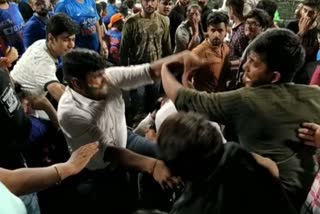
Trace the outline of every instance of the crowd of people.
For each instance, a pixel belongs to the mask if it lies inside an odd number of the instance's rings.
[[[320,181],[318,148],[320,148],[320,42],[320,2],[316,0],[304,0],[298,5],[294,15],[296,19],[281,27],[277,3],[273,0],[226,0],[216,9],[210,8],[207,0],[197,0],[197,4],[186,0],[124,0],[119,4],[114,0],[103,1],[85,0],[24,0],[17,2],[0,0],[0,128],[1,132],[0,169],[0,213],[20,214],[75,213],[169,213],[175,214],[244,213],[289,213],[311,214],[320,213]]]

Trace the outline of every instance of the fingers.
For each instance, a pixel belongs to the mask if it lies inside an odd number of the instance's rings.
[[[315,131],[320,128],[320,126],[318,124],[314,123],[303,123],[302,126],[304,127],[312,130]]]

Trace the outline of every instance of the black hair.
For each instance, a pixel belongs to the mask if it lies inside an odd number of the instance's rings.
[[[223,147],[223,143],[222,138],[218,130],[213,126],[201,115],[194,113],[189,113],[179,112],[179,113],[169,116],[162,124],[159,130],[158,141],[158,150],[161,160],[163,160],[173,174],[173,175],[180,176],[184,179],[189,180],[194,180],[201,177],[209,171],[208,162],[213,166],[215,161],[208,161],[210,160],[215,160],[211,157],[217,157]]]
[[[197,4],[192,4],[188,6],[186,12],[189,13],[190,13],[191,10],[194,9],[198,10],[201,14],[202,11],[202,8]]]
[[[312,8],[314,8],[318,10],[320,10],[320,1],[318,0],[304,0],[302,3],[303,5],[308,6]]]
[[[222,12],[213,12],[209,14],[207,20],[207,26],[219,24],[224,22],[227,27],[229,23],[229,19],[228,15]]]
[[[278,7],[275,1],[271,0],[260,0],[257,5],[256,7],[257,9],[261,9],[267,12],[268,14],[272,19],[273,21],[274,15]]]
[[[99,16],[100,18],[100,14],[102,10],[102,5],[100,3],[96,3],[96,9]]]
[[[78,48],[72,50],[66,54],[63,58],[62,63],[63,61],[62,66],[64,77],[64,79],[70,87],[72,87],[71,83],[71,79],[73,78],[77,78],[78,80],[85,81],[87,75],[90,73],[96,72],[101,70],[107,67],[106,63],[102,56],[101,56],[96,52],[92,50],[86,49],[82,49]]]
[[[279,83],[287,82],[291,82],[296,72],[299,71],[304,64],[305,58],[305,51],[297,35],[295,35],[292,31],[285,29],[270,29],[265,32],[259,35],[248,47],[248,51],[252,51],[257,54],[266,65],[269,71],[276,71],[280,73],[281,77]]]
[[[101,4],[102,10],[106,10],[107,6],[107,3],[103,1],[99,2],[100,6]]]
[[[270,18],[269,14],[265,11],[261,9],[256,9],[258,8],[251,10],[245,17],[245,19],[253,18],[257,20],[262,28],[265,29],[271,26],[270,19]]]
[[[56,37],[64,33],[68,33],[69,35],[73,35],[78,34],[80,29],[79,28],[78,24],[71,19],[70,17],[63,13],[58,13],[56,14],[50,18],[46,27],[46,35],[50,34],[48,33],[52,34],[53,37]]]
[[[244,1],[245,0],[227,0],[226,2],[226,6],[229,7],[231,7],[233,11],[237,14],[237,16],[242,17],[243,17]]]
[[[108,0],[107,2],[110,4],[113,4],[117,1],[115,0]]]

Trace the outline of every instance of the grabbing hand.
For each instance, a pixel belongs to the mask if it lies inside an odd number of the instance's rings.
[[[181,179],[172,176],[169,169],[167,167],[164,162],[160,160],[156,160],[152,174],[152,175],[156,181],[160,184],[163,189],[170,188],[172,189],[180,184],[181,184]]]
[[[304,144],[315,147],[320,148],[320,125],[313,123],[303,123],[301,128],[298,129],[298,137],[305,142],[304,143]]]

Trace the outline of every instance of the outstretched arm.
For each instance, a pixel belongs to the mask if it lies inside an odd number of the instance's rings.
[[[42,190],[49,187],[59,183],[66,178],[72,175],[79,173],[87,164],[91,158],[98,150],[98,144],[94,143],[91,143],[81,147],[73,152],[71,156],[67,162],[63,163],[56,164],[52,166],[39,168],[24,168],[13,170],[8,170],[0,167],[0,181],[12,192],[17,195],[21,195]]]
[[[172,102],[175,102],[179,89],[183,87],[175,78],[170,72],[168,68],[168,64],[164,64],[162,65],[161,74],[163,87],[168,98],[172,100]]]

